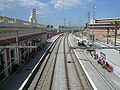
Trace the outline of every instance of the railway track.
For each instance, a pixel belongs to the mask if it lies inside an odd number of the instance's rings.
[[[36,75],[28,89],[29,90],[68,90],[67,87],[68,86],[66,82],[67,79],[66,78],[65,67],[64,58],[62,60],[58,59],[61,57],[59,56],[64,57],[64,51],[63,50],[61,47],[63,47],[63,43],[65,36],[64,36],[60,38],[53,46],[49,53],[46,57],[44,61],[40,67],[41,68],[37,71]],[[60,78],[60,81],[58,84],[58,80],[59,82],[59,78]],[[61,66],[63,67],[59,67],[59,65]],[[59,83],[60,83],[62,85],[59,85]],[[59,77],[62,77],[63,78],[61,78]]]
[[[32,81],[32,82],[28,88],[28,90],[93,90],[93,89],[83,70],[78,61],[73,51],[70,51],[69,53],[69,45],[70,45],[68,41],[68,36],[67,34],[65,35],[60,37],[49,51],[48,54],[42,63],[33,80]]]
[[[61,40],[62,40],[62,37],[60,37],[60,40],[59,38],[50,50],[49,53],[46,57],[40,68],[36,74],[36,75],[33,80],[31,84],[28,89],[29,90],[51,90],[51,88],[54,72],[55,66],[57,54]]]
[[[67,36],[66,39],[64,41],[64,45],[65,45],[64,49],[66,58],[66,70],[67,68],[66,72],[67,70],[67,75],[65,75],[69,78],[67,78],[68,83],[69,87],[68,85],[68,90],[93,90],[93,89],[84,72],[81,66],[78,61],[78,60],[75,55],[73,51],[71,50],[70,52],[69,49],[70,44]]]
[[[67,57],[66,44],[66,37],[67,37],[66,35],[63,43],[64,45],[63,44],[64,50],[64,61],[66,74],[67,85],[67,89],[70,90],[70,86],[69,81],[70,83],[68,73],[67,61]]]
[[[64,44],[66,36],[65,34],[62,41],[61,40],[61,45],[60,45],[57,58],[56,65],[54,77],[51,90],[69,90],[69,83],[68,79],[69,81],[68,77],[67,66],[66,67],[67,62],[66,64],[66,56],[65,51],[64,47],[65,49]]]

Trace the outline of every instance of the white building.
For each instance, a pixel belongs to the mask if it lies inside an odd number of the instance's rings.
[[[89,29],[87,28],[91,29],[94,29],[96,31],[107,31],[107,28],[115,30],[113,29],[115,29],[115,25],[112,23],[116,22],[120,22],[120,18],[108,18],[106,19],[95,19],[93,22],[93,19],[91,19],[89,24],[87,23],[86,22],[86,27],[84,28]],[[119,24],[118,29],[120,29],[120,25]]]

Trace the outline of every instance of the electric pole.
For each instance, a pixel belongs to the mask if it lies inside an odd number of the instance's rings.
[[[69,22],[70,32],[72,30],[71,25],[71,20],[69,20]]]
[[[90,19],[90,11],[88,11],[88,22],[87,29],[89,32],[90,27],[89,29]]]
[[[64,18],[64,26],[66,26],[66,18]]]
[[[107,28],[107,44],[109,44],[109,28]]]
[[[95,18],[95,14],[96,10],[95,12],[96,7],[94,5],[93,7],[93,20],[92,33],[92,43],[94,43],[94,28]]]
[[[90,24],[90,11],[88,11],[88,17],[87,15],[88,19],[87,27],[88,37],[88,41],[91,42],[90,35],[91,34],[90,31],[90,26],[89,28]]]
[[[115,22],[115,42],[114,46],[116,46],[116,44],[117,32],[118,24],[116,20]]]

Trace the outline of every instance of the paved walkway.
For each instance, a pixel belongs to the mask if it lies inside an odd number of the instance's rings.
[[[81,50],[75,50],[75,51],[79,58],[78,58],[79,60],[83,65],[85,69],[89,75],[89,76],[97,89],[98,90],[120,90],[120,78],[115,75],[115,74],[111,72],[111,73],[104,69],[102,69],[101,65],[98,65],[96,60],[91,57],[91,55],[85,51],[84,50],[80,51]],[[75,39],[77,38],[75,37],[72,35],[71,35],[69,40],[70,40],[73,46],[74,46],[78,45],[74,43],[78,40]],[[110,82],[111,84],[106,83],[106,80]],[[110,86],[112,85],[113,87]]]
[[[58,37],[58,36],[59,35],[55,36],[48,40],[47,45],[34,56],[34,58],[30,59],[30,61],[23,66],[19,71],[15,73],[2,83],[0,86],[1,87],[0,90],[18,90],[18,89],[21,85],[23,82],[27,77],[30,73],[36,64],[40,59],[43,54],[54,40]]]
[[[114,69],[113,73],[114,72],[120,79],[120,62],[119,64],[120,60],[120,51],[113,49],[100,49],[102,50],[97,50],[97,51],[100,56],[100,52],[103,52],[106,56],[106,60]],[[96,42],[97,45],[105,47],[106,45],[109,46],[107,45],[109,44],[104,44],[100,42],[101,43],[97,42],[99,43]],[[111,47],[114,47],[112,45],[108,45]],[[117,46],[116,45],[116,47],[117,47]]]

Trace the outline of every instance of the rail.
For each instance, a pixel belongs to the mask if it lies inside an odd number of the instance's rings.
[[[65,47],[66,49],[65,44],[66,35],[65,37],[63,45],[64,44],[63,46],[64,50],[64,59],[65,69],[66,73],[67,85],[68,90],[70,90],[69,80],[68,75],[68,74],[67,61],[67,56],[66,51]]]
[[[25,80],[18,90],[27,90],[31,83],[36,74],[42,63],[44,59],[50,50],[52,46],[56,41],[57,40],[58,40],[59,36],[56,40],[53,41],[53,42],[48,48],[39,61],[31,72]]]
[[[56,43],[54,43],[54,44],[50,51],[49,55],[48,55],[44,61],[42,66],[41,67],[39,71],[41,72],[37,73],[38,75],[39,73],[39,79],[38,77],[36,84],[35,82],[35,87],[32,89],[36,90],[37,88],[42,89],[43,88],[47,88],[45,87],[44,86],[45,82],[47,81],[48,82],[47,87],[48,88],[50,88],[51,90],[52,84],[53,83],[51,83],[53,79],[55,64],[57,55],[55,56],[53,56],[52,60],[51,58],[51,54],[53,54],[54,50],[55,47],[59,40],[58,39]],[[31,86],[33,87],[32,83]],[[31,88],[32,87],[28,88],[31,89]],[[58,52],[58,47],[57,50]],[[46,76],[49,75],[48,77]]]
[[[81,89],[84,90],[93,90],[93,89],[84,71],[77,58],[73,50],[70,51],[70,56],[72,59],[73,64],[75,68],[75,72],[77,73],[77,76],[81,85]],[[67,38],[67,45],[70,46],[71,46],[69,42],[68,37]],[[69,46],[68,48],[70,49]]]

